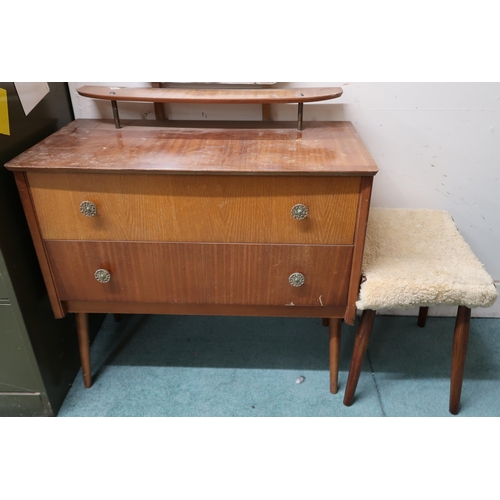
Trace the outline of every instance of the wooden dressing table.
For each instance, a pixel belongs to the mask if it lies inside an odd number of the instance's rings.
[[[85,387],[91,386],[88,314],[102,312],[117,313],[316,317],[330,320],[330,391],[336,394],[341,321],[353,324],[359,287],[362,256],[373,178],[378,168],[350,122],[250,122],[186,122],[162,121],[119,122],[78,119],[6,164],[14,173],[55,316],[76,313]]]

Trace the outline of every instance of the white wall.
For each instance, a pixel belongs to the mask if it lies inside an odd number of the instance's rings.
[[[462,234],[495,281],[500,282],[500,83],[369,83],[319,82],[310,83],[279,84],[278,86],[341,86],[345,93],[337,100],[304,105],[304,120],[348,120],[352,122],[377,163],[380,170],[375,179],[372,206],[437,208],[449,210]],[[260,119],[261,109],[259,105],[168,105],[167,109],[170,119]],[[76,118],[112,118],[110,102],[96,101],[79,96],[74,89],[92,82],[69,83]],[[154,119],[153,104],[118,103],[121,118]],[[272,105],[273,120],[295,120],[297,111],[295,105]],[[474,316],[500,317],[500,299],[492,308],[474,310]],[[101,85],[134,86],[150,86],[147,83],[106,82]],[[450,308],[437,308],[429,314],[455,314]]]

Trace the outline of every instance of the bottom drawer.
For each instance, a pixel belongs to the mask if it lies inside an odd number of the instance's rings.
[[[48,240],[46,245],[60,300],[203,304],[327,306],[346,304],[352,253],[352,246],[313,246],[238,244],[215,244],[127,242],[91,242]],[[99,268],[109,271],[110,279],[107,283],[98,282],[94,275]],[[302,273],[305,282],[300,286],[292,286],[288,278],[294,273]]]

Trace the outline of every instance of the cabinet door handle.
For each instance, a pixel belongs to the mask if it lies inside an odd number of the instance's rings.
[[[82,202],[81,201],[80,208],[81,213],[87,217],[93,217],[97,214],[97,210],[96,205],[92,202],[87,200]]]
[[[297,272],[290,275],[289,280],[290,284],[295,287],[299,287],[303,285],[305,281],[305,278],[303,274]]]
[[[101,283],[107,283],[111,280],[111,276],[110,272],[104,269],[99,269],[95,271],[94,276],[97,281]]]
[[[297,220],[302,220],[306,218],[307,218],[309,212],[308,211],[308,207],[303,204],[297,204],[292,207],[291,212],[292,217]]]

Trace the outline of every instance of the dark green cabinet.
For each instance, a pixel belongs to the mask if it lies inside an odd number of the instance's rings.
[[[24,324],[16,302],[12,304],[8,298],[7,287],[4,282],[8,280],[2,255],[0,253],[0,416],[22,416],[51,415],[53,411],[44,393],[42,397],[43,385]]]
[[[7,290],[2,277],[2,271],[4,267],[3,258],[0,261],[0,303],[7,300]]]
[[[63,83],[49,83],[50,93],[26,116],[12,83],[0,83],[0,87],[7,90],[11,135],[0,135],[0,416],[49,416],[56,415],[80,366],[75,320],[72,314],[58,320],[54,319],[38,262],[12,173],[3,167],[5,163],[71,121],[73,117],[67,86]],[[95,334],[101,321],[101,317],[95,319],[90,330]]]
[[[17,310],[16,304],[12,305],[7,300],[0,302],[0,325],[2,325],[2,334],[0,337],[0,394],[4,395],[10,391],[15,392],[21,392],[36,393],[38,389],[37,379],[38,375],[36,365],[34,366],[33,360],[30,355],[32,351],[25,335],[23,335],[24,325],[19,323],[20,317]]]

